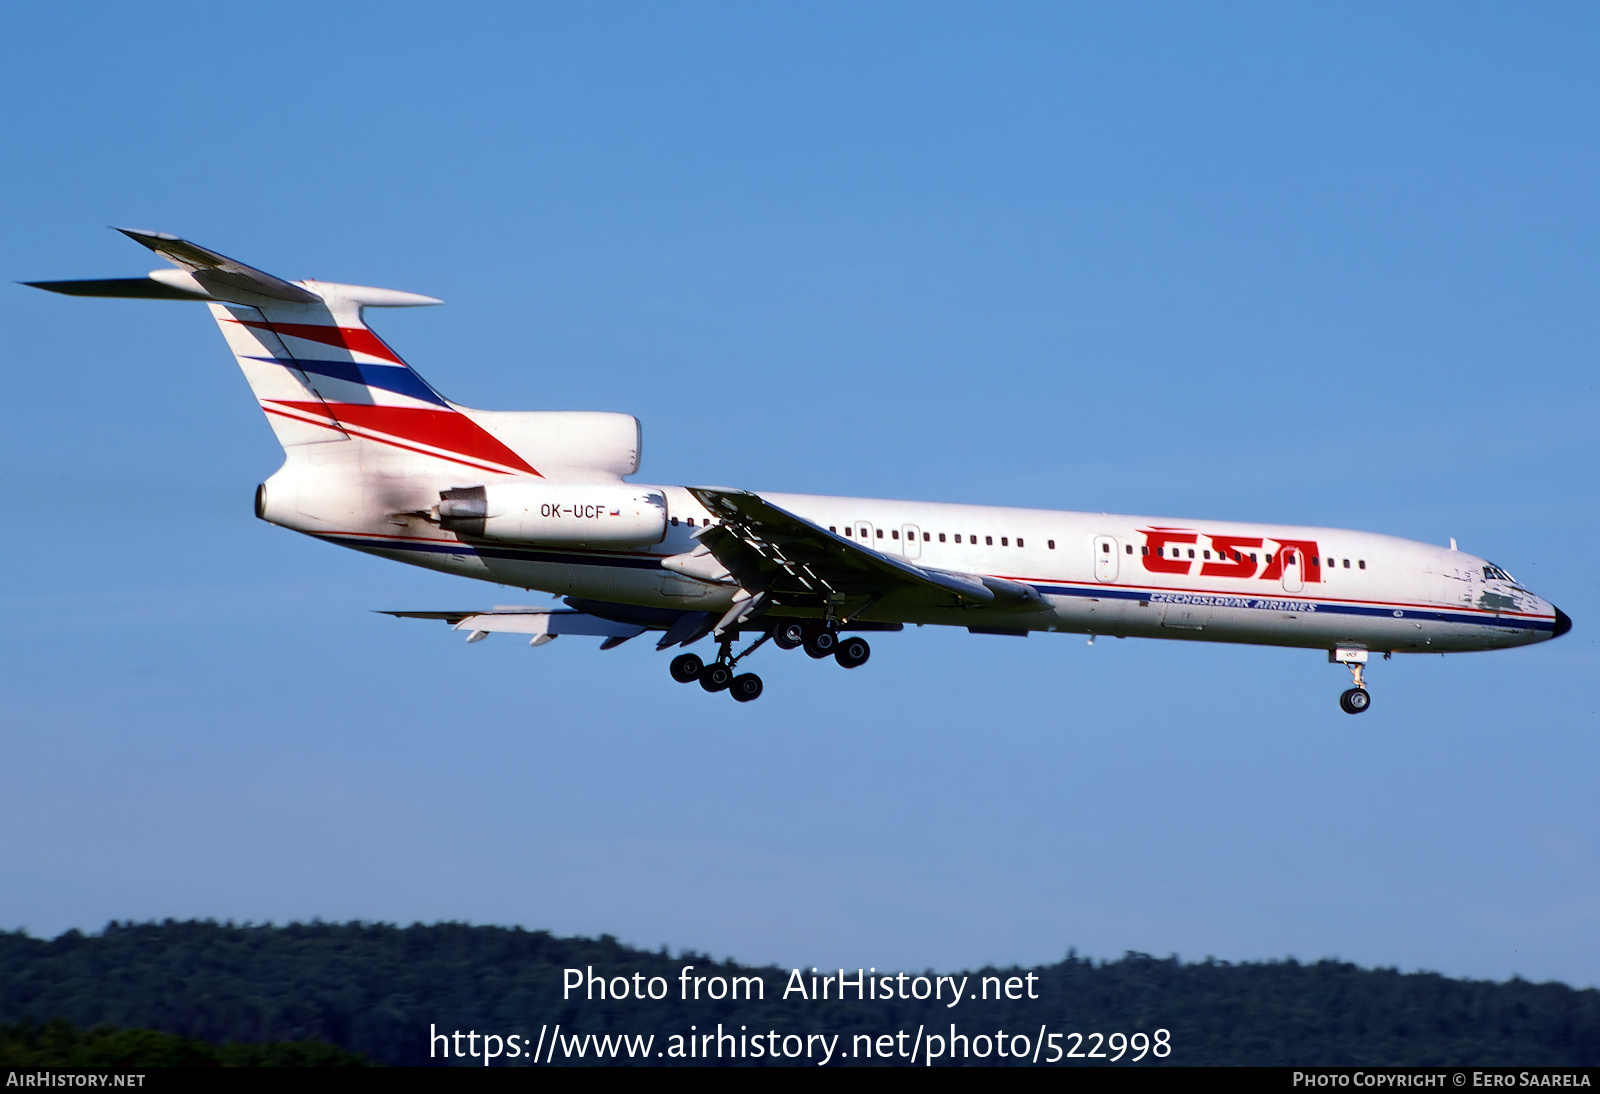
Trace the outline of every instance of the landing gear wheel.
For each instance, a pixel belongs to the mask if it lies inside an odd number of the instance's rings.
[[[702,659],[694,653],[686,653],[672,659],[669,668],[672,678],[679,683],[689,683],[696,679],[701,673],[704,667]]]
[[[838,663],[843,668],[850,669],[859,666],[867,661],[871,653],[869,644],[863,639],[858,637],[851,637],[843,640],[839,643],[835,656]]]
[[[804,644],[806,653],[813,659],[822,659],[834,654],[839,642],[837,633],[831,630],[822,630],[813,633],[806,638]]]
[[[798,622],[782,623],[773,631],[772,640],[781,649],[789,650],[801,646],[804,641],[804,633],[802,625]]]
[[[743,702],[749,702],[759,697],[763,690],[763,683],[760,677],[752,672],[734,677],[728,689],[736,701]]]
[[[733,670],[723,663],[715,663],[702,669],[698,676],[702,688],[708,692],[717,692],[728,689],[733,679]]]
[[[1363,688],[1352,688],[1342,693],[1339,701],[1342,710],[1349,714],[1359,714],[1365,712],[1370,706],[1371,698],[1368,692]]]

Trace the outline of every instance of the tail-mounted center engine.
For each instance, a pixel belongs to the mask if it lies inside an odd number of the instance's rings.
[[[441,528],[471,538],[513,543],[544,545],[602,545],[620,547],[645,546],[663,541],[667,527],[667,504],[661,493],[624,484],[567,485],[518,482],[447,489],[441,492],[437,512]]]

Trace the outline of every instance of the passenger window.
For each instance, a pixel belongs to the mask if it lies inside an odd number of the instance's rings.
[[[1265,563],[1271,564],[1274,556],[1270,553],[1265,553],[1264,557]]]
[[[1102,553],[1109,553],[1110,549],[1109,543],[1102,543],[1101,546]]]
[[[1125,552],[1130,555],[1133,553],[1133,548],[1131,544],[1125,546]]]
[[[1008,546],[1008,537],[1001,537],[1001,546]]]
[[[1211,559],[1211,552],[1208,550],[1204,550],[1202,554],[1203,559],[1207,560]]]
[[[834,526],[829,526],[829,531],[836,533],[838,529]]]
[[[958,544],[962,542],[961,534],[954,534],[953,541]]]
[[[853,535],[851,526],[846,526],[844,534],[847,536],[851,536]]]
[[[1194,549],[1190,548],[1187,552],[1189,558],[1192,559],[1196,557],[1196,553]]]
[[[1148,545],[1141,545],[1140,550],[1141,555],[1147,555],[1149,550]]]
[[[1313,567],[1319,567],[1320,560],[1319,556],[1313,556],[1310,560],[1310,565]]]
[[[891,538],[897,540],[900,538],[900,534],[898,530],[891,530]]]
[[[1358,565],[1359,569],[1366,570],[1366,564],[1364,560],[1359,560]]]
[[[927,532],[923,532],[923,541],[927,542],[931,541],[931,534]]]
[[[680,520],[677,516],[673,516],[670,520],[671,527],[676,527],[680,525]]]
[[[1255,553],[1251,553],[1249,556],[1250,562],[1254,565],[1257,561],[1257,557]]]
[[[1350,560],[1344,558],[1343,563],[1343,568],[1350,568]]]
[[[938,541],[942,543],[946,542],[946,533],[940,533],[938,537]]]
[[[1053,550],[1055,549],[1056,545],[1054,540],[1047,540],[1047,548]]]
[[[993,536],[985,536],[985,545],[989,546],[993,545]]]
[[[876,538],[883,538],[883,529],[876,529]]]

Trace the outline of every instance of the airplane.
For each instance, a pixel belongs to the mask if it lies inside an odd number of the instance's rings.
[[[312,280],[286,281],[170,234],[117,229],[172,264],[145,277],[24,283],[66,295],[205,302],[285,452],[285,462],[255,492],[259,519],[337,545],[438,571],[561,596],[563,605],[386,613],[397,617],[442,620],[475,643],[496,632],[525,636],[535,648],[565,634],[600,637],[605,650],[651,631],[661,652],[713,639],[714,660],[684,651],[670,660],[670,677],[747,702],[762,695],[762,680],[739,666],[766,642],[855,669],[871,656],[865,633],[900,631],[907,624],[963,627],[975,634],[1022,636],[1037,632],[1254,644],[1319,650],[1352,674],[1340,708],[1355,715],[1371,707],[1364,672],[1372,654],[1465,652],[1524,646],[1567,634],[1572,619],[1488,560],[1459,550],[1373,533],[1340,529],[761,492],[728,487],[649,485],[628,481],[640,469],[641,423],[623,413],[476,410],[445,399],[365,324],[364,309],[439,304],[435,298],[408,292]]]

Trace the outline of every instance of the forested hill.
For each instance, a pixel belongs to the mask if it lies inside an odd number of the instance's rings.
[[[656,1051],[690,1029],[841,1035],[840,1042],[912,1031],[1009,1034],[1170,1031],[1172,1051],[1162,1062],[1181,1064],[1600,1064],[1600,992],[1552,983],[1467,981],[1339,963],[1188,964],[1136,954],[1102,964],[1076,958],[1034,969],[972,970],[961,1002],[950,1008],[951,983],[939,984],[940,999],[838,1000],[835,985],[826,999],[782,998],[791,970],[743,967],[704,956],[635,950],[610,939],[558,938],[544,932],[460,925],[299,924],[281,927],[171,921],[147,924],[113,924],[94,936],[73,931],[49,941],[0,932],[0,1022],[63,1018],[77,1025],[149,1028],[212,1042],[326,1041],[390,1064],[428,1064],[430,1029],[535,1037],[559,1022],[566,1034],[654,1034]],[[563,969],[590,969],[602,977],[628,977],[628,990],[646,992],[654,976],[662,1000],[563,999]],[[717,977],[760,977],[765,1000],[680,1000],[685,964],[715,992]],[[1014,999],[977,997],[985,976],[999,997],[1009,981]],[[906,979],[894,991],[929,988]]]

